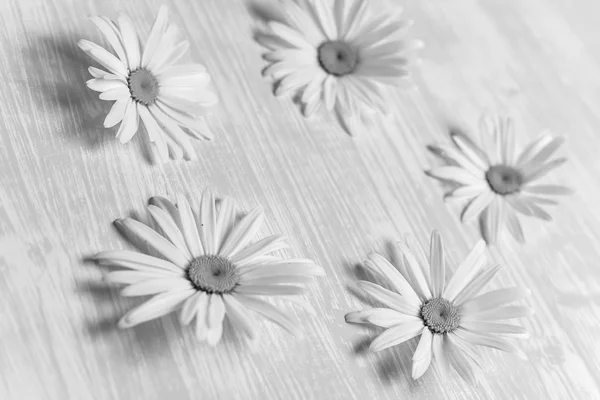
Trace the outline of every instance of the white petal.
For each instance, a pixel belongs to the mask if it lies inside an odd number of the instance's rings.
[[[417,294],[402,274],[391,264],[387,260],[376,253],[371,253],[369,256],[369,260],[373,265],[394,287],[403,297],[407,302],[416,307],[420,305],[420,300]]]
[[[414,318],[394,310],[386,308],[373,308],[366,310],[353,312],[346,314],[345,319],[346,323],[370,324],[385,328],[389,328],[404,323],[415,322]]]
[[[123,250],[121,251],[107,251],[96,254],[93,258],[96,261],[104,265],[110,265],[139,270],[141,271],[150,270],[154,271],[155,269],[167,271],[174,273],[179,274],[183,271],[182,267],[176,265],[169,261],[132,251]]]
[[[482,177],[478,177],[471,172],[463,168],[455,166],[442,166],[426,172],[427,174],[437,179],[450,182],[454,182],[463,185],[471,185],[476,186],[482,182],[484,178]]]
[[[135,71],[140,67],[141,59],[139,38],[132,21],[126,14],[121,13],[118,18],[119,28],[120,28],[123,40],[123,44],[128,58],[128,66],[130,71]]]
[[[285,241],[285,237],[281,235],[273,235],[262,239],[246,247],[238,252],[235,256],[231,258],[232,262],[240,267],[251,264],[255,259],[262,256],[288,247]]]
[[[239,330],[244,334],[252,341],[257,338],[256,325],[253,319],[249,315],[248,311],[234,296],[225,294],[222,298],[226,309],[226,315],[235,330]]]
[[[121,100],[117,100],[112,106],[104,121],[104,128],[110,128],[114,126],[123,120],[127,107],[131,99],[127,98]]]
[[[249,296],[234,294],[233,297],[246,307],[262,315],[273,322],[279,325],[283,328],[297,337],[301,337],[302,333],[298,323],[290,318],[287,314],[279,310],[269,303],[261,299]]]
[[[480,321],[461,321],[460,326],[467,330],[472,331],[476,333],[498,335],[508,335],[523,338],[527,338],[529,335],[526,329],[521,326],[517,325],[503,323]]]
[[[231,197],[227,196],[221,200],[218,209],[216,226],[215,231],[215,239],[218,254],[221,254],[222,246],[225,240],[235,223],[236,217],[235,201]]]
[[[182,325],[186,325],[190,323],[194,317],[196,312],[198,302],[202,297],[206,296],[206,292],[198,291],[197,292],[185,300],[181,309],[180,316],[180,322]]]
[[[393,292],[373,283],[366,281],[358,281],[358,287],[377,300],[384,304],[388,307],[410,316],[417,316],[420,310],[419,307],[412,303],[409,303],[404,297],[397,293]]]
[[[206,340],[208,332],[207,320],[209,301],[209,295],[202,291],[202,295],[198,298],[195,311],[196,315],[196,320],[195,333],[197,340]]]
[[[226,257],[234,257],[240,249],[244,248],[253,237],[262,225],[264,218],[264,212],[262,207],[257,207],[244,216],[243,218],[232,227],[231,231],[224,241],[219,251],[219,255]]]
[[[518,356],[523,359],[528,359],[525,353],[510,342],[503,338],[499,337],[494,337],[481,334],[459,328],[452,333],[469,343],[481,346],[488,347],[507,352],[516,354]]]
[[[210,298],[208,309],[207,322],[208,322],[207,343],[212,346],[216,346],[219,342],[222,336],[223,330],[223,322],[225,315],[225,307],[221,295],[213,294]]]
[[[134,243],[137,241],[143,243],[180,268],[186,268],[190,260],[178,249],[166,239],[148,226],[140,222],[129,218],[128,218],[115,221],[115,224],[119,225],[124,232]]]
[[[432,344],[433,336],[430,330],[425,326],[422,331],[421,337],[418,345],[413,356],[412,373],[412,379],[416,380],[420,378],[427,370],[431,364],[432,356]]]
[[[98,96],[102,100],[110,101],[127,99],[131,97],[129,89],[119,81],[113,81],[118,84],[114,87],[103,92]]]
[[[139,105],[138,110],[140,117],[146,129],[149,138],[151,142],[155,144],[160,160],[164,162],[168,159],[168,150],[167,143],[165,139],[164,132],[155,119],[149,112],[148,107]]]
[[[157,48],[157,46],[161,38],[165,31],[168,21],[168,8],[164,5],[159,8],[159,10],[155,19],[149,36],[143,52],[141,66],[147,67],[149,62],[152,58]]]
[[[448,378],[449,365],[449,361],[446,354],[447,350],[447,346],[446,339],[447,335],[442,335],[434,334],[432,340],[432,348],[435,359],[443,379]]]
[[[515,287],[507,288],[495,290],[478,296],[467,301],[461,307],[461,313],[466,315],[493,309],[508,303],[526,298],[530,295],[530,290],[525,288]]]
[[[464,288],[456,297],[453,302],[456,306],[460,306],[461,304],[475,296],[495,277],[497,273],[501,271],[502,267],[501,265],[494,265],[484,269],[467,284]]]
[[[201,224],[199,232],[203,245],[204,250],[206,254],[216,254],[217,250],[215,237],[216,229],[216,218],[215,199],[213,193],[208,188],[204,190],[201,200],[199,215]]]
[[[431,276],[431,285],[433,297],[441,297],[445,283],[445,262],[443,242],[440,233],[435,229],[432,233],[430,243],[430,255],[429,262],[431,270],[430,274]]]
[[[119,328],[129,328],[144,322],[161,317],[179,308],[183,301],[196,292],[194,289],[183,291],[178,291],[162,293],[153,297],[141,305],[125,314],[119,322],[118,324]]]
[[[491,190],[487,189],[479,195],[472,200],[464,209],[461,215],[462,222],[469,222],[479,216],[490,204],[496,196]]]
[[[241,285],[235,288],[235,292],[240,294],[255,295],[271,296],[286,295],[294,295],[301,294],[306,290],[303,288],[298,286],[288,285]]]
[[[182,233],[173,219],[168,213],[168,212],[157,206],[153,205],[149,205],[148,210],[154,220],[169,240],[189,258],[193,258],[188,248]]]
[[[485,254],[486,246],[484,241],[480,239],[468,255],[459,265],[456,271],[450,280],[443,293],[443,297],[452,302],[463,289],[468,282],[476,275],[485,264],[487,259]]]
[[[90,19],[96,26],[104,35],[119,58],[122,62],[126,63],[127,61],[125,50],[122,43],[122,39],[120,33],[112,21],[105,17],[95,16],[90,16]]]
[[[137,132],[139,124],[139,115],[137,109],[137,103],[129,99],[126,108],[124,116],[116,136],[118,140],[122,143],[127,143]]]
[[[421,321],[415,319],[415,321],[405,323],[389,328],[373,340],[368,348],[375,353],[385,349],[402,343],[420,334],[423,330],[423,325]]]
[[[473,312],[466,315],[461,315],[461,321],[467,322],[468,321],[481,321],[488,320],[493,321],[528,317],[533,314],[533,308],[526,306],[505,306],[477,312]]]
[[[157,121],[163,127],[164,131],[176,144],[176,145],[182,149],[186,158],[192,160],[196,159],[196,153],[192,145],[188,135],[184,133],[178,125],[165,114],[154,104],[147,108]]]
[[[104,278],[105,282],[120,284],[134,284],[151,279],[162,278],[166,278],[168,279],[178,275],[169,272],[156,270],[155,271],[148,268],[146,269],[137,271],[125,270],[113,271],[107,274]]]
[[[145,280],[128,286],[121,291],[121,296],[127,297],[151,295],[165,292],[178,291],[193,289],[192,284],[187,279],[179,277],[173,278],[160,277],[158,278]]]
[[[177,205],[182,225],[182,232],[189,250],[193,257],[199,257],[205,254],[201,242],[195,218],[192,212],[192,210],[186,198],[179,192],[176,197],[177,201]]]

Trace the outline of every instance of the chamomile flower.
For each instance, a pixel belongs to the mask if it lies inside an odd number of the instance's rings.
[[[358,281],[359,288],[385,306],[346,314],[346,322],[366,324],[387,328],[369,344],[371,350],[377,352],[420,336],[419,342],[412,359],[412,378],[417,379],[425,373],[434,357],[442,374],[446,374],[450,365],[466,381],[476,383],[476,377],[471,364],[479,364],[475,346],[484,346],[525,356],[509,339],[528,337],[525,329],[520,326],[499,321],[527,316],[531,313],[530,307],[508,304],[529,296],[529,290],[516,287],[496,290],[479,294],[501,269],[499,265],[488,264],[485,254],[485,243],[481,240],[459,265],[454,275],[446,279],[448,273],[442,240],[438,232],[434,231],[431,238],[429,257],[413,237],[407,237],[406,243],[398,242],[398,265],[394,266],[383,257],[375,253],[370,254],[365,264],[366,268],[386,283],[391,290],[367,281]]]
[[[570,194],[571,190],[564,186],[540,182],[544,176],[565,162],[566,158],[553,158],[554,154],[564,142],[564,138],[546,133],[526,146],[522,151],[517,151],[515,144],[514,123],[511,118],[505,117],[494,119],[484,116],[481,121],[479,141],[475,141],[462,134],[452,134],[453,146],[428,146],[431,151],[446,161],[446,165],[427,171],[428,175],[453,185],[451,191],[446,194],[445,199],[465,204],[460,218],[465,222],[479,218],[481,230],[484,238],[489,244],[495,243],[502,228],[506,226],[517,241],[524,242],[524,236],[518,214],[550,221],[552,217],[543,207],[558,204],[555,198],[562,195]]]
[[[275,81],[275,96],[291,96],[300,104],[304,116],[310,116],[323,104],[328,111],[335,110],[337,116],[347,132],[352,135],[356,132],[361,112],[369,110],[385,110],[387,104],[385,88],[396,86],[408,77],[411,52],[419,43],[405,40],[406,30],[413,22],[401,19],[401,10],[365,0],[284,0],[280,3],[283,13],[283,21],[269,21],[267,30],[259,34],[256,39],[267,51],[263,56],[269,63],[262,73]]]
[[[100,93],[100,100],[115,101],[104,121],[104,126],[109,129],[120,123],[116,137],[123,143],[129,142],[139,129],[140,120],[146,129],[149,141],[154,144],[160,160],[165,161],[170,156],[175,159],[194,159],[196,154],[189,138],[209,139],[213,136],[207,128],[204,116],[207,109],[217,103],[218,99],[208,86],[211,79],[205,67],[200,64],[176,64],[188,51],[190,42],[177,40],[177,28],[168,22],[168,9],[163,5],[158,13],[145,46],[141,47],[140,41],[132,21],[127,15],[121,14],[116,23],[103,16],[90,16],[91,20],[106,38],[115,54],[87,40],[80,40],[78,46],[105,69],[90,67],[89,72],[94,78],[86,82],[89,88]]]
[[[177,206],[162,197],[151,198],[148,210],[158,229],[129,218],[114,221],[132,242],[146,244],[156,256],[122,250],[102,252],[93,257],[99,264],[124,268],[107,274],[106,281],[126,285],[120,295],[127,296],[152,296],[149,300],[130,311],[119,321],[119,328],[129,328],[180,309],[180,323],[187,325],[195,318],[195,331],[197,338],[213,346],[218,344],[222,336],[224,319],[228,319],[235,330],[252,342],[257,338],[255,320],[249,311],[258,313],[297,335],[301,333],[297,322],[287,313],[277,308],[262,297],[269,296],[291,301],[310,310],[310,305],[298,296],[306,291],[306,285],[316,276],[323,275],[323,270],[308,259],[283,259],[270,254],[286,247],[285,238],[280,235],[269,236],[257,241],[252,241],[264,221],[264,213],[260,206],[238,219],[234,201],[227,197],[217,204],[212,193],[207,189],[201,197],[199,213],[195,216],[184,195],[177,195]]]

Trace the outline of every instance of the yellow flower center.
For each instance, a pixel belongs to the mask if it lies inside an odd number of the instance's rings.
[[[127,77],[128,86],[132,98],[136,101],[144,105],[149,105],[154,103],[158,97],[159,89],[159,84],[156,78],[148,69],[140,68],[130,73],[128,79]]]
[[[342,76],[353,73],[358,65],[359,59],[357,52],[348,44],[342,41],[328,41],[320,45],[318,49],[318,60],[322,68],[329,74],[337,76]]]
[[[194,259],[187,268],[187,276],[191,283],[199,290],[210,293],[227,293],[232,291],[239,282],[239,275],[236,266],[227,259],[219,256],[211,255],[205,255]]]
[[[486,179],[492,191],[500,195],[507,195],[519,192],[523,184],[524,179],[522,173],[518,170],[516,168],[504,165],[497,165],[490,167],[486,173]]]
[[[457,307],[447,300],[442,298],[433,298],[424,303],[421,308],[420,315],[424,323],[433,334],[443,334],[454,331],[459,326],[460,318]]]

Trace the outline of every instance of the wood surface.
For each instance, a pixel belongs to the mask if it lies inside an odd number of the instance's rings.
[[[0,5],[0,345],[0,399],[494,399],[600,399],[600,245],[600,113],[600,2],[592,0],[395,0],[415,22],[411,35],[425,42],[413,89],[395,93],[393,115],[370,123],[358,139],[347,136],[332,117],[322,114],[306,121],[291,102],[273,97],[270,83],[259,75],[264,63],[251,34],[269,3],[229,0],[1,0]],[[469,387],[455,375],[443,381],[434,367],[415,383],[409,376],[415,341],[375,355],[363,351],[376,330],[346,325],[343,314],[368,306],[350,290],[356,278],[355,267],[372,249],[386,255],[389,243],[410,232],[425,244],[433,227],[440,229],[452,260],[460,260],[479,237],[476,225],[460,225],[458,210],[443,203],[441,186],[422,172],[437,162],[425,149],[426,144],[448,141],[451,128],[472,132],[484,110],[510,113],[516,118],[520,145],[548,129],[569,138],[564,153],[571,161],[552,176],[556,182],[566,182],[577,192],[555,208],[553,223],[525,220],[527,244],[520,246],[506,234],[490,252],[491,258],[507,267],[493,287],[516,285],[530,287],[535,315],[524,322],[532,337],[521,343],[530,360],[526,362],[501,352],[484,350],[484,382],[477,388]],[[290,255],[313,258],[329,275],[313,284],[307,297],[318,315],[291,310],[301,321],[306,337],[298,340],[270,322],[260,322],[262,339],[254,354],[229,333],[222,345],[214,349],[200,343],[171,316],[124,331],[116,330],[116,319],[142,300],[120,298],[118,289],[102,283],[105,271],[84,259],[97,251],[130,247],[111,225],[114,219],[132,214],[144,219],[147,199],[155,194],[170,197],[181,190],[198,205],[198,195],[209,184],[221,195],[234,195],[243,209],[262,203],[269,220],[262,235],[279,232],[290,236]],[[210,121],[217,137],[211,142],[195,142],[199,160],[152,166],[139,138],[122,146],[101,125],[110,105],[86,88],[88,58],[75,46],[80,37],[107,44],[85,16],[97,13],[115,18],[121,9],[131,15],[144,38],[161,3],[171,6],[171,18],[191,40],[191,58],[208,66],[221,101]]]

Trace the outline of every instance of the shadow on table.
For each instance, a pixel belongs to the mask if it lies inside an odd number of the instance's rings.
[[[49,35],[34,38],[31,46],[23,51],[25,60],[29,63],[27,84],[33,87],[39,94],[41,98],[33,100],[43,102],[44,108],[49,107],[55,108],[71,138],[80,142],[88,148],[96,148],[114,136],[114,132],[103,127],[103,121],[110,108],[110,103],[99,100],[96,93],[87,88],[86,81],[92,78],[88,71],[88,67],[95,64],[77,47],[78,35],[54,37]]]

